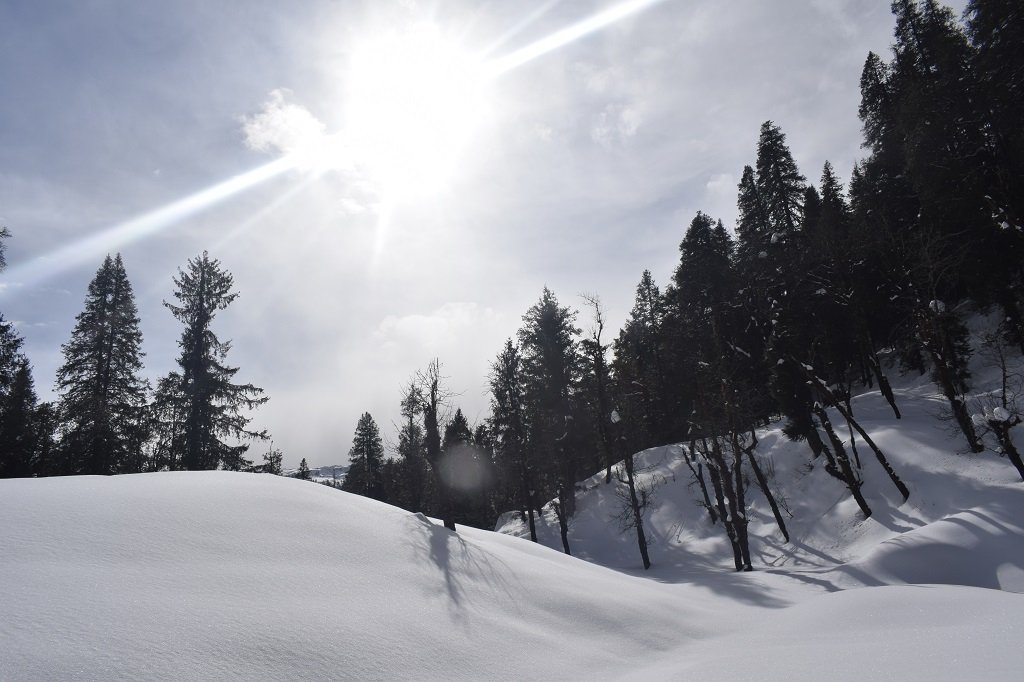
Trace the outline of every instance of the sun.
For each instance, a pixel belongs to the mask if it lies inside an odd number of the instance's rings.
[[[385,195],[398,199],[438,194],[447,188],[470,142],[488,116],[483,63],[443,33],[434,23],[419,24],[382,31],[359,42],[353,49],[345,88],[344,127],[345,146],[354,159],[380,186]]]

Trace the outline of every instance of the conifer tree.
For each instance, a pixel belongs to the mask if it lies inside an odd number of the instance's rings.
[[[351,448],[348,455],[351,465],[341,488],[346,491],[381,500],[382,492],[382,471],[384,459],[384,449],[378,426],[368,411],[361,416],[356,427]]]
[[[429,511],[431,487],[428,483],[423,426],[420,422],[422,400],[419,388],[415,381],[410,381],[403,394],[400,405],[402,421],[399,431],[397,451],[399,456],[397,489],[399,494],[396,504],[410,511]]]
[[[619,387],[629,386],[632,390],[620,391],[619,402],[628,401],[632,405],[619,404],[620,411],[630,415],[637,431],[638,443],[641,448],[672,440],[671,413],[676,411],[669,406],[668,364],[663,336],[666,316],[665,301],[649,270],[645,270],[637,286],[633,307],[623,327],[613,343],[614,355],[610,368]],[[608,419],[610,411],[602,414],[602,419]],[[606,473],[606,481],[610,481],[610,469]]]
[[[492,366],[489,379],[492,411],[489,430],[493,436],[495,455],[504,479],[512,482],[513,502],[526,515],[531,540],[537,542],[535,511],[537,507],[538,469],[534,450],[529,445],[525,382],[523,374],[522,357],[518,347],[512,339],[508,339]]]
[[[19,355],[14,363],[14,371],[7,389],[0,398],[0,478],[28,477],[37,472],[38,440],[38,431],[36,423],[37,400],[29,362],[23,355]]]
[[[756,170],[758,191],[767,221],[773,231],[776,241],[787,238],[798,229],[802,216],[802,202],[805,179],[800,173],[785,141],[785,137],[780,128],[771,121],[767,121],[762,124],[758,143]]]
[[[175,279],[177,304],[163,303],[184,326],[179,345],[181,353],[178,359],[180,371],[169,374],[158,388],[158,406],[163,416],[162,426],[170,430],[164,437],[170,449],[169,466],[188,470],[214,469],[220,466],[231,469],[244,469],[248,443],[230,444],[221,439],[267,439],[266,432],[248,429],[250,419],[242,413],[243,409],[251,410],[266,402],[263,390],[251,384],[237,384],[232,382],[238,370],[224,364],[231,342],[221,342],[211,328],[213,317],[237,298],[238,294],[232,291],[233,277],[204,251],[202,255],[189,260],[184,271],[180,269]]]
[[[306,458],[303,457],[300,462],[296,475],[296,478],[303,480],[311,480],[311,473]]]
[[[578,477],[578,454],[573,447],[575,423],[573,405],[580,369],[580,363],[576,338],[580,330],[574,326],[576,313],[560,305],[554,293],[545,287],[539,300],[523,316],[523,325],[518,333],[521,347],[523,374],[532,445],[540,454],[557,498],[556,508],[565,552],[569,553],[567,536],[568,520],[575,511],[574,485]]]
[[[70,340],[62,346],[65,361],[57,373],[57,387],[60,394],[59,410],[63,434],[61,445],[64,460],[71,472],[101,475],[139,471],[141,442],[138,432],[146,398],[146,384],[139,375],[142,368],[141,333],[133,291],[119,253],[112,259],[108,254],[89,285],[84,308],[78,316]]]

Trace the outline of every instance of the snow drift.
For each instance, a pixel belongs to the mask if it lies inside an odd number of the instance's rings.
[[[308,678],[398,679],[677,678],[684,676],[729,679],[784,672],[796,678],[851,678],[900,672],[937,677],[1006,676],[1015,669],[1024,598],[1004,592],[964,587],[888,587],[825,594],[818,578],[803,579],[799,571],[751,574],[662,568],[657,580],[626,575],[516,538],[466,528],[454,535],[430,519],[322,486],[269,475],[197,472],[0,481],[0,679],[285,679]],[[894,575],[901,572],[881,559],[869,561]]]

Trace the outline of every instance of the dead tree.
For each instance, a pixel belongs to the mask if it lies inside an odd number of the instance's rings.
[[[417,382],[421,391],[422,401],[421,405],[424,421],[424,433],[426,456],[434,476],[439,512],[443,520],[444,526],[452,531],[456,530],[452,505],[452,497],[450,488],[442,473],[441,422],[443,418],[441,412],[450,396],[441,386],[440,365],[438,359],[433,359],[425,370],[417,375]]]

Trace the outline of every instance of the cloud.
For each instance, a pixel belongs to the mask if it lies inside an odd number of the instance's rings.
[[[243,119],[243,131],[246,146],[256,151],[291,153],[308,147],[325,139],[325,126],[306,107],[287,101],[292,93],[285,89],[276,89],[271,92],[261,111]]]
[[[591,136],[594,141],[606,147],[621,143],[636,134],[642,122],[642,115],[636,106],[621,104],[612,104],[605,107],[597,116],[591,129]]]
[[[429,314],[416,313],[403,316],[390,315],[383,319],[374,334],[374,338],[386,349],[395,348],[405,349],[418,346],[429,353],[436,353],[459,345],[468,338],[476,338],[503,321],[503,317],[487,306],[482,308],[475,302],[447,302]]]

